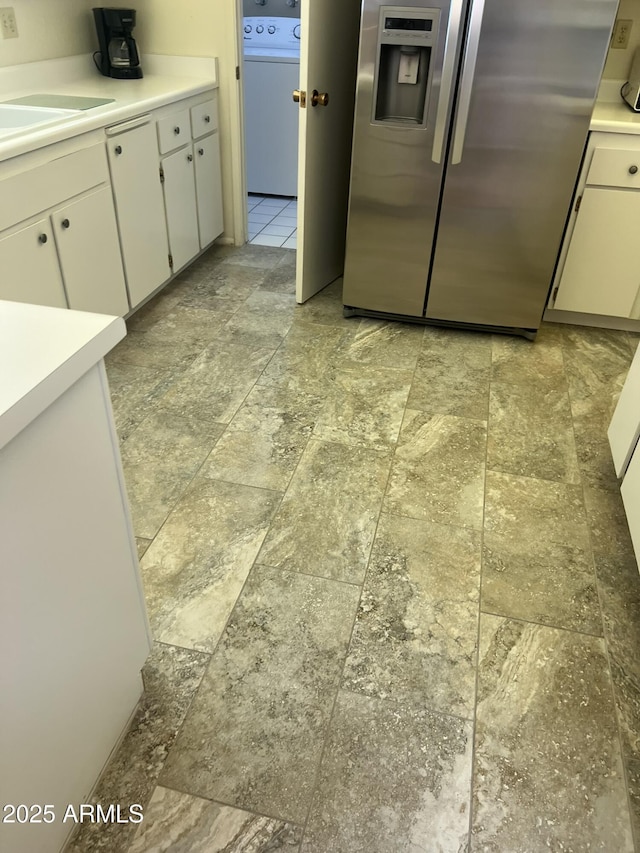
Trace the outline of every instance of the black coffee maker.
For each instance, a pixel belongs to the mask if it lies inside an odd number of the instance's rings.
[[[94,55],[94,61],[99,71],[105,76],[121,79],[130,79],[141,78],[143,74],[140,66],[138,50],[132,34],[136,19],[136,11],[132,9],[108,8],[92,8],[99,42],[99,50]]]

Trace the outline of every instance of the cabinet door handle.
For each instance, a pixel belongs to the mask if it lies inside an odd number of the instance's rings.
[[[116,155],[118,155],[122,154],[122,147],[121,145],[117,145],[114,150]]]
[[[46,233],[41,233],[38,238],[39,242],[43,244],[47,243],[48,239],[48,237]]]
[[[198,150],[198,154],[201,156],[204,155],[204,150],[203,148],[199,148]]]
[[[174,127],[174,133],[175,135],[179,135],[180,133],[180,128],[181,127],[178,126]]]
[[[205,115],[204,118],[205,123],[210,123],[211,119],[210,115]]]
[[[634,165],[631,165],[628,170],[629,174],[634,175],[638,172],[638,166]]]
[[[62,220],[61,224],[64,229],[68,229],[70,226],[70,222],[68,218],[66,218]]]
[[[187,156],[187,160],[190,162],[194,161],[193,160],[193,156],[194,155],[190,154]]]

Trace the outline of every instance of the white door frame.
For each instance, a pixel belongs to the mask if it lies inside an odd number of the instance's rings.
[[[233,227],[234,245],[243,246],[247,241],[248,234],[247,191],[245,157],[244,124],[244,82],[242,25],[243,17],[242,0],[235,0],[232,11],[232,22],[235,38],[235,68],[239,68],[239,77],[234,88],[235,98],[230,98],[229,109],[229,127],[230,131],[232,171]],[[232,72],[236,69],[228,69]]]

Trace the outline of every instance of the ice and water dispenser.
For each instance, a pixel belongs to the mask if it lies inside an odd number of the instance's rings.
[[[435,54],[440,11],[436,9],[422,9],[385,6],[380,9],[372,123],[420,127],[426,127],[432,78],[432,59]]]

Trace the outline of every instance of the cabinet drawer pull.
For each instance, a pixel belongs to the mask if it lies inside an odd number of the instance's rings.
[[[178,126],[174,127],[174,133],[175,135],[179,135],[180,133],[180,128],[181,127]]]
[[[118,155],[122,154],[122,147],[121,145],[117,145],[114,150],[115,150],[115,154]]]
[[[48,238],[47,234],[45,233],[41,233],[38,238],[38,239],[41,244],[45,244],[47,242]]]
[[[193,160],[193,156],[194,155],[190,154],[187,156],[187,160],[190,162],[194,161]]]
[[[66,218],[62,220],[61,224],[64,229],[68,229],[70,226],[70,222],[68,218]]]
[[[199,148],[198,150],[198,154],[201,156],[204,155],[204,150],[203,148]]]
[[[210,115],[205,115],[204,118],[205,123],[210,123],[211,119]]]
[[[638,172],[638,167],[635,165],[631,165],[628,170],[629,174],[634,175]]]

